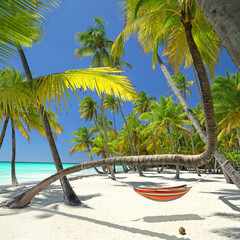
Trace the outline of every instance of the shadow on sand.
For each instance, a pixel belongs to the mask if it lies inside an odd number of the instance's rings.
[[[195,220],[203,220],[206,218],[203,218],[196,214],[185,214],[181,215],[177,215],[159,216],[147,216],[133,221],[137,221],[142,220],[145,222],[151,223],[162,222],[182,221]]]

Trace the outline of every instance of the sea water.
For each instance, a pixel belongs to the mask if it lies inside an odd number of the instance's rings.
[[[17,179],[20,185],[22,185],[37,182],[42,180],[57,172],[56,171],[55,164],[53,163],[46,163],[26,162],[16,162],[16,173]],[[0,162],[0,189],[6,187],[11,186],[11,162]],[[84,170],[80,171],[82,172],[77,172],[70,175],[70,176],[83,175],[90,175],[96,173],[94,169],[88,169]],[[63,168],[65,168],[76,165],[76,163],[63,163]]]

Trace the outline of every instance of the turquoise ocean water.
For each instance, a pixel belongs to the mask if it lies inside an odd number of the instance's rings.
[[[55,173],[56,173],[56,169],[54,163],[42,163],[22,162],[17,162],[16,165],[16,173],[18,181],[20,185],[40,181],[49,176]],[[11,163],[9,162],[0,162],[0,189],[11,185]],[[96,173],[94,169],[87,169],[77,173],[71,174],[71,176],[95,174]],[[64,163],[62,167],[66,168],[77,164]]]

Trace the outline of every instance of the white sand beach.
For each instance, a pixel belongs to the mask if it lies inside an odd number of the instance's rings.
[[[117,181],[113,181],[104,176],[94,176],[71,181],[72,186],[83,203],[81,207],[70,207],[63,203],[61,189],[58,184],[53,185],[35,197],[27,208],[13,210],[4,208],[0,208],[0,224],[1,228],[0,239],[9,240],[81,240],[115,240],[119,239],[123,240],[134,239],[138,240],[155,239],[173,240],[177,239],[208,240],[240,239],[240,192],[234,185],[225,183],[223,175],[217,174],[212,174],[196,185],[183,197],[169,202],[161,202],[153,201],[136,194],[130,186],[177,186],[185,183],[190,185],[200,179],[195,173],[182,172],[180,181],[173,180],[174,171],[168,170],[160,174],[152,171],[145,172],[145,177],[139,177],[137,173],[117,174]],[[27,187],[21,187],[16,190],[10,189],[0,191],[0,202]],[[180,235],[178,231],[179,227],[184,227],[187,235]]]

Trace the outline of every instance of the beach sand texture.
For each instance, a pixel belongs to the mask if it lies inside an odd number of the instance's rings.
[[[12,209],[0,208],[0,239],[9,240],[98,240],[130,240],[134,239],[139,240],[156,239],[173,240],[178,239],[207,240],[240,239],[240,191],[232,184],[226,184],[222,174],[211,174],[201,182],[193,186],[189,193],[179,199],[168,202],[161,202],[153,201],[136,194],[130,186],[149,186],[156,187],[173,186],[196,183],[199,178],[196,173],[182,172],[180,181],[174,180],[174,171],[168,170],[160,174],[153,171],[144,172],[145,177],[139,177],[137,173],[117,174],[117,181],[113,181],[104,176],[94,176],[71,181],[72,186],[83,203],[82,207],[71,207],[63,204],[61,188],[58,184],[53,185],[35,197],[29,206],[23,209]],[[21,187],[16,190],[10,189],[0,191],[0,202],[27,187]],[[184,227],[187,235],[179,235],[179,227]]]

